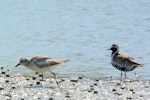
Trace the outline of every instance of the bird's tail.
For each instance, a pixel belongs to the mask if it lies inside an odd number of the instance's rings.
[[[71,60],[69,60],[64,60],[64,62],[67,62]]]
[[[144,67],[144,64],[141,64],[141,67]]]
[[[64,63],[69,61],[71,60],[60,60],[60,63]]]
[[[145,64],[141,64],[135,61],[132,61],[135,66],[136,64],[136,67],[143,67],[144,65]]]
[[[137,67],[144,67],[144,64],[139,64],[138,62]]]

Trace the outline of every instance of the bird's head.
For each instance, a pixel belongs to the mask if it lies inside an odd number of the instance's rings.
[[[21,58],[19,62],[15,67],[16,67],[20,65],[27,66],[29,63],[29,59],[27,58]]]
[[[112,50],[113,52],[118,51],[119,51],[119,46],[117,44],[113,44],[110,49],[106,49],[108,50]]]

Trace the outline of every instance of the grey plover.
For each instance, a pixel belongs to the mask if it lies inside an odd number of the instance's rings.
[[[133,58],[129,56],[124,54],[125,53],[119,52],[119,46],[117,44],[113,44],[110,49],[107,50],[112,50],[111,58],[111,62],[112,66],[121,71],[121,79],[122,77],[122,71],[125,72],[125,79],[126,77],[126,72],[132,71],[133,70],[137,67],[143,66],[143,65],[135,61],[134,58]]]
[[[53,74],[57,84],[59,87],[59,84],[56,79],[56,74],[53,72],[52,72],[59,64],[64,63],[70,60],[58,60],[51,58],[50,58],[46,56],[36,56],[30,59],[25,57],[20,59],[19,63],[16,65],[16,67],[20,65],[24,66],[29,69],[33,71],[37,72],[43,75],[43,74],[43,73],[47,72],[51,72]],[[42,80],[43,78],[43,77],[42,75]]]

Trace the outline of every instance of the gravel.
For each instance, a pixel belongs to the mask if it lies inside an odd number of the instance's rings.
[[[91,79],[79,76],[72,77],[60,78],[57,79],[59,83],[60,87],[60,89],[57,85],[54,79],[55,78],[44,78],[44,81],[38,81],[41,79],[38,77],[34,78],[29,76],[17,75],[8,76],[10,75],[1,74],[0,77],[0,99],[3,100],[9,99],[14,100],[65,100],[63,99],[72,100],[80,100],[78,99],[87,100],[134,100],[146,100],[150,98],[150,81],[146,80],[122,80],[122,81],[115,79],[109,79],[111,78],[105,79]]]

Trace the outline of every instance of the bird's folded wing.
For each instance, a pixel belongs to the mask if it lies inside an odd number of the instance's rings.
[[[118,55],[118,62],[122,67],[135,66],[143,66],[141,64],[135,61],[134,60],[132,57],[125,55],[126,56]]]
[[[59,64],[56,60],[51,58],[45,57],[39,57],[31,59],[36,66],[41,67],[46,67],[54,65]]]
[[[119,51],[118,56],[123,57],[127,59],[129,59],[133,60],[135,59],[121,52],[120,53]]]

